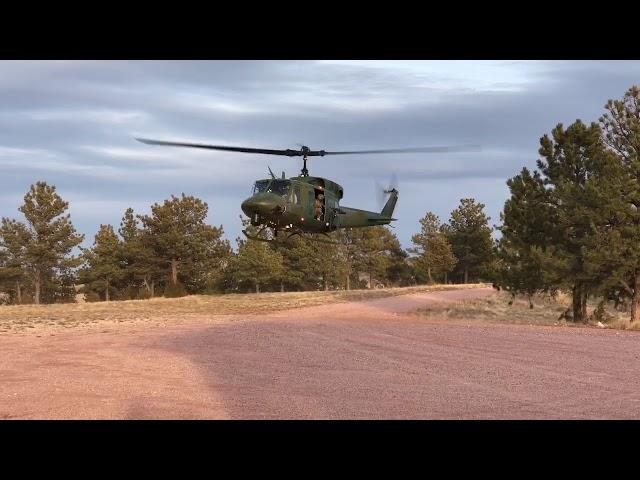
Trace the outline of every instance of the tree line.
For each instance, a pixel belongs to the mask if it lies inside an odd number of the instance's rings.
[[[391,229],[379,226],[331,233],[334,244],[312,242],[294,237],[288,241],[260,242],[238,238],[236,251],[224,237],[223,227],[207,225],[208,205],[200,199],[182,194],[153,205],[148,216],[126,209],[119,227],[101,225],[90,248],[81,248],[85,236],[77,233],[68,214],[68,203],[45,181],[32,185],[19,209],[25,221],[3,218],[0,227],[0,294],[11,303],[46,303],[75,301],[76,285],[82,284],[87,300],[133,299],[203,293],[322,290],[411,285],[427,283],[464,283],[482,280],[532,301],[535,294],[571,293],[572,305],[564,316],[580,323],[587,320],[587,299],[594,298],[629,312],[631,321],[637,321],[640,298],[640,87],[632,86],[620,100],[609,100],[601,117],[588,125],[579,119],[567,127],[560,123],[541,138],[535,170],[525,168],[506,182],[510,192],[500,216],[501,225],[491,227],[482,203],[470,198],[462,199],[445,224],[432,212],[426,212],[410,248],[404,249]]]
[[[486,277],[486,265],[490,264],[492,249],[491,230],[483,205],[472,199],[463,199],[459,208],[454,211],[448,224],[443,224],[431,211],[421,221],[422,230],[413,237],[414,248],[403,250],[396,235],[388,228],[382,226],[333,232],[330,237],[334,243],[319,243],[297,237],[268,243],[238,238],[236,252],[224,237],[223,227],[207,225],[208,204],[200,199],[183,194],[152,205],[149,215],[136,214],[131,207],[125,211],[118,228],[101,224],[90,248],[81,247],[85,237],[77,233],[67,212],[69,204],[60,197],[55,187],[44,182],[36,182],[24,196],[24,203],[18,210],[24,215],[24,221],[3,217],[0,227],[0,292],[4,292],[7,301],[14,304],[74,302],[77,293],[83,293],[88,301],[142,299],[159,296],[177,297],[189,294],[241,292],[292,291],[366,288],[378,286],[403,286],[434,282],[473,281]],[[245,228],[253,229],[246,220],[242,220]]]

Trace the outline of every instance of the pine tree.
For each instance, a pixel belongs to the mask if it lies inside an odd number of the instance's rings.
[[[637,321],[640,302],[640,120],[640,87],[632,86],[624,95],[621,100],[609,100],[605,107],[607,111],[600,119],[603,141],[617,161],[613,165],[609,165],[605,175],[606,185],[606,204],[600,204],[600,210],[607,209],[604,213],[605,222],[598,231],[595,248],[589,254],[589,260],[601,270],[606,269],[611,275],[604,285],[609,291],[621,287],[631,299],[631,322]]]
[[[8,254],[4,248],[0,247],[0,305],[9,303],[11,299],[11,295],[6,291],[8,290],[7,285],[13,285],[12,278],[12,273],[9,269],[7,265],[8,258]]]
[[[231,258],[232,250],[228,240],[221,238],[223,231],[221,226],[215,231],[207,231],[208,235],[204,236],[202,249],[196,260],[183,266],[182,273],[183,282],[188,292],[195,293],[209,293],[221,290],[225,272]]]
[[[460,201],[460,206],[452,212],[448,225],[442,226],[457,262],[454,269],[454,274],[462,278],[464,283],[468,283],[469,278],[478,279],[485,271],[492,260],[493,250],[492,230],[488,223],[490,219],[484,212],[485,205],[471,198],[467,198]]]
[[[181,274],[183,282],[200,274],[211,265],[211,255],[221,255],[229,250],[228,243],[221,238],[223,233],[222,226],[214,227],[205,223],[208,212],[208,204],[192,196],[187,196],[183,193],[181,197],[172,196],[162,204],[155,204],[151,207],[152,215],[138,216],[144,226],[143,242],[152,249],[156,257],[168,270],[170,274],[170,284],[174,287],[179,287],[179,275]]]
[[[321,282],[321,288],[326,291],[332,287],[336,288],[342,286],[342,281],[346,273],[346,270],[342,259],[340,255],[340,246],[337,242],[335,234],[330,234],[328,241],[332,242],[336,242],[336,244],[316,242],[306,240],[311,248],[312,254],[311,261],[314,267],[313,269],[317,274]]]
[[[523,168],[520,174],[506,181],[512,195],[505,203],[504,209],[501,215],[502,225],[498,228],[502,235],[499,241],[497,250],[498,266],[494,280],[499,285],[514,294],[525,294],[528,298],[533,309],[532,296],[538,292],[553,292],[562,284],[561,277],[557,276],[558,266],[553,266],[555,246],[555,242],[559,235],[557,213],[549,191],[545,188],[543,180],[538,172],[531,173],[527,168]]]
[[[337,243],[338,243],[337,254],[342,266],[342,271],[344,279],[342,284],[347,291],[351,289],[355,274],[354,263],[356,259],[356,247],[352,229],[339,229],[334,233],[334,237]]]
[[[353,229],[336,236],[345,246],[340,250],[344,259],[345,271],[350,271],[352,278],[356,274],[367,274],[369,287],[373,289],[378,282],[387,285],[394,283],[406,282],[409,270],[406,260],[406,254],[402,249],[396,235],[384,226],[373,226],[375,227],[359,228]]]
[[[14,301],[18,304],[23,303],[23,290],[28,277],[25,268],[25,257],[27,244],[30,239],[30,234],[27,228],[23,223],[13,220],[4,217],[0,226],[0,252],[3,257],[3,261],[0,267],[0,281],[7,286],[7,289],[13,291]]]
[[[93,246],[89,249],[83,249],[83,256],[87,264],[87,268],[83,272],[82,278],[92,284],[92,288],[104,291],[104,296],[106,301],[110,301],[112,291],[117,290],[113,287],[118,281],[124,277],[125,272],[123,268],[122,253],[122,245],[112,226],[110,225],[101,225],[99,230],[95,237]]]
[[[272,284],[278,284],[284,274],[282,255],[265,242],[245,239],[237,239],[238,245],[238,253],[230,260],[227,274],[231,284],[236,286],[247,285],[252,285],[257,293],[261,293],[261,286]]]
[[[24,197],[24,204],[18,209],[26,217],[26,227],[22,233],[25,247],[22,255],[23,267],[29,276],[34,288],[34,302],[39,305],[43,299],[50,301],[60,298],[67,300],[72,294],[73,287],[72,283],[73,269],[80,264],[80,259],[71,255],[71,251],[83,241],[84,236],[77,234],[70,219],[70,214],[65,214],[69,204],[57,194],[55,186],[50,186],[45,182],[37,182]],[[8,219],[3,219],[3,225],[12,222]],[[43,297],[43,288],[48,290]]]
[[[433,283],[433,275],[445,275],[455,267],[457,260],[453,253],[452,248],[450,244],[442,230],[442,224],[438,216],[431,212],[427,212],[425,216],[420,220],[421,228],[421,232],[412,236],[412,242],[415,246],[408,251],[417,256],[415,260],[415,266],[419,275],[425,272],[428,279],[429,283]]]
[[[279,239],[270,246],[282,256],[283,268],[286,273],[280,279],[280,291],[291,290],[302,290],[317,289],[321,273],[315,260],[317,252],[313,247],[309,241],[296,236],[286,239],[285,235],[281,235]]]
[[[549,191],[549,198],[555,209],[553,220],[557,228],[553,230],[555,237],[548,241],[555,247],[553,253],[557,277],[563,279],[565,285],[571,287],[573,299],[573,321],[587,322],[586,304],[588,296],[596,291],[602,283],[603,279],[600,275],[594,275],[594,270],[598,269],[593,260],[588,258],[587,253],[597,245],[597,234],[602,215],[606,213],[602,203],[609,203],[602,182],[612,164],[612,157],[605,149],[602,141],[600,128],[595,122],[588,126],[578,120],[565,129],[561,123],[552,131],[552,136],[544,135],[541,139],[539,153],[543,157],[536,162],[545,186]]]
[[[118,230],[121,240],[121,252],[124,271],[122,281],[124,290],[126,290],[128,298],[154,298],[156,291],[156,287],[165,275],[166,271],[166,264],[155,254],[150,236],[140,227],[140,223],[132,208],[128,208],[125,212]],[[144,288],[144,295],[138,290]]]
[[[383,244],[383,255],[385,259],[385,265],[382,278],[386,286],[393,286],[406,285],[410,284],[412,271],[408,263],[408,254],[402,247],[397,237],[389,227],[381,227],[379,231]]]
[[[352,239],[353,267],[356,272],[366,274],[368,277],[369,288],[374,288],[377,281],[384,280],[386,269],[388,265],[387,259],[384,254],[385,250],[385,244],[382,231],[385,227],[372,227],[353,229],[351,233]]]

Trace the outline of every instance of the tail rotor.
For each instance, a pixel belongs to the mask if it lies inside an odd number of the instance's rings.
[[[397,176],[395,172],[393,172],[389,182],[386,187],[379,182],[377,182],[375,187],[378,210],[382,209],[389,195],[393,192],[398,192],[398,181]]]

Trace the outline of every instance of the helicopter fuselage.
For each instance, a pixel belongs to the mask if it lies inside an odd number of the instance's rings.
[[[333,181],[319,177],[301,176],[287,179],[276,178],[259,180],[255,183],[253,195],[242,203],[242,210],[250,218],[252,226],[264,225],[280,231],[299,231],[307,233],[327,233],[342,228],[355,228],[389,224],[393,220],[392,215],[397,199],[397,191],[393,190],[387,203],[381,213],[339,206],[339,203],[343,196],[343,188]]]

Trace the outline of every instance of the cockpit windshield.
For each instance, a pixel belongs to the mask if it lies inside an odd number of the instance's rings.
[[[290,188],[290,184],[289,180],[262,180],[256,182],[254,186],[253,194],[265,192],[270,192],[278,194],[283,196],[288,194]]]

